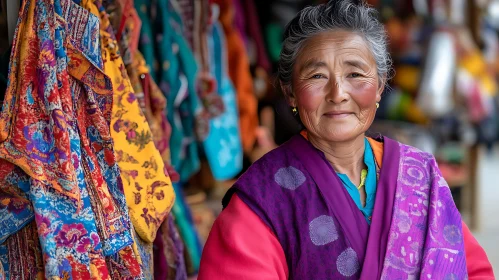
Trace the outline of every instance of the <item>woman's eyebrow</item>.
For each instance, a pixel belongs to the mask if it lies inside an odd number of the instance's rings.
[[[312,69],[316,69],[322,67],[327,67],[327,66],[326,62],[320,60],[312,59],[308,61],[305,64],[300,67],[300,72],[304,71],[305,70]]]
[[[345,64],[359,69],[365,71],[369,68],[367,64],[364,62],[360,60],[352,59],[342,62]]]

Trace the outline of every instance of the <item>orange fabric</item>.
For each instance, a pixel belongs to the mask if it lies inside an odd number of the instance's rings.
[[[250,71],[250,67],[244,43],[240,35],[234,27],[233,21],[234,17],[234,6],[231,0],[215,0],[214,2],[220,6],[220,15],[219,19],[223,26],[225,32],[228,56],[229,75],[237,92],[237,100],[240,120],[239,120],[243,149],[245,153],[251,152],[256,139],[256,130],[258,125],[257,108],[257,100],[254,94],[252,77]]]
[[[382,165],[383,155],[384,144],[381,142],[379,142],[371,138],[367,138],[372,149],[374,154],[374,156],[379,168],[381,168]]]

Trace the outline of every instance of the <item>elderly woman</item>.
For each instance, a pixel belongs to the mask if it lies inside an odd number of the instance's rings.
[[[433,156],[384,137],[366,138],[365,133],[373,121],[391,66],[383,26],[375,17],[375,11],[364,4],[348,0],[338,0],[302,10],[287,27],[280,60],[279,75],[280,84],[294,112],[298,113],[305,130],[252,165],[227,194],[224,200],[224,209],[215,224],[205,247],[201,264],[199,279],[360,279],[464,279],[468,278],[494,279],[491,267],[484,252],[463,223],[454,203],[448,186],[443,179]]]

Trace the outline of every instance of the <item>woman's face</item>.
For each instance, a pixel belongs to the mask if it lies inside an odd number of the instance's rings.
[[[292,96],[290,100],[290,106],[297,107],[302,122],[310,134],[323,140],[333,142],[341,142],[351,140],[364,133],[370,126],[374,118],[376,110],[376,102],[380,101],[383,87],[379,80],[375,61],[369,48],[361,36],[347,31],[335,31],[318,34],[306,41],[296,61],[293,71]]]

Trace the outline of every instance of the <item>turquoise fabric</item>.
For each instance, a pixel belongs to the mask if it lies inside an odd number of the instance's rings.
[[[172,128],[170,140],[171,163],[180,176],[182,182],[188,181],[200,168],[200,162],[198,150],[198,144],[195,133],[196,115],[202,111],[202,105],[196,91],[197,65],[194,55],[184,38],[182,32],[183,27],[181,17],[172,6],[170,1],[135,0],[134,4],[142,21],[141,36],[139,46],[147,63],[151,70],[151,74],[167,98],[167,116]]]
[[[369,225],[371,222],[371,218],[373,211],[375,198],[376,194],[377,184],[377,175],[376,164],[373,151],[366,137],[365,141],[364,162],[367,167],[367,175],[365,183],[366,198],[366,202],[365,206],[362,206],[360,198],[360,194],[357,188],[350,180],[346,174],[337,173],[343,184],[361,212],[362,212]]]
[[[208,35],[208,43],[210,50],[210,60],[211,74],[215,77],[217,84],[218,94],[222,97],[225,108],[225,113],[210,120],[210,129],[208,137],[203,142],[204,151],[208,160],[213,175],[216,180],[227,180],[232,178],[238,174],[242,169],[243,161],[243,153],[239,127],[239,121],[236,97],[236,92],[228,75],[227,70],[227,59],[225,39],[222,27],[219,23],[214,23],[211,34]]]

